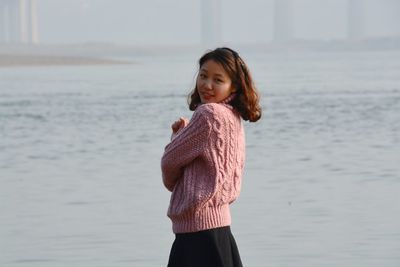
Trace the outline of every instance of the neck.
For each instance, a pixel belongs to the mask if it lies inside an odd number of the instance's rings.
[[[225,104],[229,104],[234,98],[236,94],[237,93],[232,93],[232,94],[223,100],[217,103]]]

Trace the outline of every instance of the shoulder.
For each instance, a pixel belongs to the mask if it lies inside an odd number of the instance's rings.
[[[235,112],[232,107],[223,104],[215,103],[207,103],[199,106],[195,111],[192,118],[193,124],[214,133],[220,133],[227,132],[234,133],[228,129],[230,129],[238,122],[240,122],[240,118]]]
[[[208,104],[203,104],[198,107],[195,111],[194,115],[200,116],[206,119],[212,120],[216,120],[228,117],[232,115],[233,115],[233,111],[231,107],[227,105],[216,103],[206,103]]]

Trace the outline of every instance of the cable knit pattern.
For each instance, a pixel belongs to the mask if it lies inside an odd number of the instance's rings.
[[[226,103],[231,99],[220,103],[201,104],[195,111],[188,125],[177,133],[166,147],[161,162],[163,181],[166,188],[172,192],[168,214],[173,224],[173,233],[180,233],[193,232],[231,225],[231,219],[229,206],[238,196],[240,192],[241,180],[244,164],[245,150],[244,131],[239,113]]]

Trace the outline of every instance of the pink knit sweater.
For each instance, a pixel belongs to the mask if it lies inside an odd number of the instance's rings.
[[[166,147],[161,162],[162,174],[165,187],[172,192],[168,214],[172,221],[174,233],[188,233],[231,225],[231,219],[229,205],[239,196],[241,185],[241,178],[244,166],[245,148],[244,132],[240,116],[230,105],[226,104],[230,99],[220,103],[201,104],[195,111],[188,125],[177,133]]]

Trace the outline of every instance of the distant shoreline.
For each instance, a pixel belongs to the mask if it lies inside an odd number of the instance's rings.
[[[215,46],[198,44],[166,45],[158,44],[148,45],[118,44],[110,43],[87,43],[65,44],[22,44],[0,43],[0,68],[5,67],[32,66],[51,66],[108,65],[133,64],[138,63],[141,57],[168,56],[172,56],[185,54],[197,59],[197,56],[214,47]],[[400,52],[400,36],[372,38],[355,40],[335,39],[337,40],[318,40],[296,39],[288,41],[278,42],[274,41],[263,43],[255,43],[219,44],[222,46],[232,46],[245,54],[259,52],[273,54],[279,53],[318,52],[366,52],[395,51]]]
[[[114,65],[127,64],[131,64],[134,62],[116,60],[87,57],[73,56],[67,56],[45,55],[20,55],[4,54],[0,54],[0,67],[7,67],[30,66],[69,66],[92,65]]]

